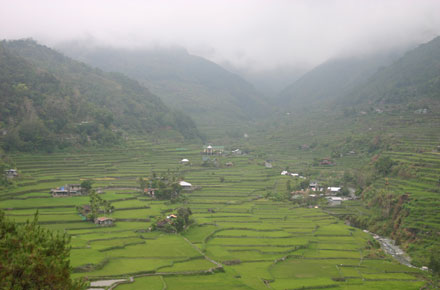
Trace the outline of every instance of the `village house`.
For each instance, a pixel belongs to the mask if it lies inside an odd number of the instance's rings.
[[[327,197],[329,205],[330,206],[336,206],[341,205],[343,199],[341,197],[333,196],[331,197]]]
[[[183,190],[191,190],[193,189],[192,184],[182,180],[182,181],[179,182],[180,187],[181,186]]]
[[[184,164],[189,164],[189,160],[187,159],[182,159],[180,162],[180,163],[186,165]]]
[[[265,163],[264,164],[266,168],[271,169],[273,166],[270,161],[265,161]]]
[[[236,150],[232,150],[232,154],[237,155],[242,155],[242,150],[238,149],[234,149]]]
[[[51,193],[53,197],[60,197],[77,196],[82,194],[82,190],[80,185],[78,184],[69,184],[64,186],[55,188],[56,189],[52,189],[50,193]]]
[[[299,174],[297,173],[291,173],[285,170],[281,172],[281,175],[295,177],[299,177]]]
[[[320,163],[320,165],[326,165],[331,166],[329,165],[334,165],[334,163],[328,158],[324,158]]]
[[[309,187],[309,189],[313,191],[317,191],[318,189],[318,183],[316,182],[310,182]]]
[[[87,217],[88,214],[91,213],[91,206],[87,204],[88,205],[82,205],[80,209],[81,214],[85,217]]]
[[[151,196],[151,197],[155,197],[155,191],[158,189],[154,188],[151,188],[149,187],[144,189],[144,193]]]
[[[232,167],[233,165],[233,163],[231,162],[227,162],[225,165],[228,167]]]
[[[16,169],[7,169],[9,170],[5,170],[5,174],[7,178],[13,178],[18,176],[18,173]]]
[[[327,190],[327,194],[332,195],[336,195],[340,193],[342,188],[340,187],[328,187]]]
[[[99,217],[95,219],[94,223],[101,226],[110,226],[114,224],[114,219],[106,217]]]
[[[208,145],[203,147],[203,154],[208,155],[222,155],[224,151],[224,146],[216,146]]]
[[[304,144],[300,146],[301,151],[302,150],[306,150],[310,149],[310,146],[306,144]]]

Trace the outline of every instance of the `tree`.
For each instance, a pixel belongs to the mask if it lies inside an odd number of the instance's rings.
[[[92,221],[96,219],[101,213],[103,214],[107,214],[111,213],[114,209],[114,206],[111,205],[110,201],[105,200],[100,197],[94,190],[91,190],[89,197],[90,197],[90,212],[87,216],[87,219]],[[77,210],[81,211],[81,208]]]
[[[23,225],[18,225],[13,222],[6,219],[3,211],[0,212],[0,289],[7,289],[85,289],[85,282],[78,280],[72,280],[70,277],[70,263],[69,259],[70,249],[68,236],[65,234],[54,233],[47,229],[41,228],[38,224],[38,213],[35,214],[33,221],[28,221]]]
[[[81,189],[85,191],[87,193],[89,193],[92,188],[93,182],[92,180],[84,180],[81,184]]]
[[[374,165],[377,173],[382,176],[384,176],[388,175],[391,171],[392,166],[395,164],[389,156],[385,156],[387,157],[380,157]]]
[[[138,181],[141,192],[143,193],[148,184],[147,185],[147,180],[142,177],[139,177],[137,181]]]

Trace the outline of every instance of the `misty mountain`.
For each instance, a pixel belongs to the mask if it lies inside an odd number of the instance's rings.
[[[349,96],[340,102],[350,102],[354,104],[383,105],[391,106],[396,105],[402,108],[402,105],[411,109],[423,107],[428,108],[432,105],[438,105],[440,101],[440,36],[410,51],[390,65],[380,70],[371,77],[368,82],[355,88]]]
[[[244,79],[253,85],[260,94],[264,95],[265,99],[270,101],[276,98],[282,90],[300,78],[305,73],[311,69],[304,65],[292,66],[288,65],[267,69],[239,68],[230,63],[222,63],[221,65],[230,71],[241,76]]]
[[[322,103],[329,103],[338,98],[342,98],[352,93],[353,89],[367,82],[370,77],[381,67],[388,65],[400,55],[397,53],[377,54],[361,57],[357,57],[334,59],[326,62],[316,67],[288,86],[280,93],[277,99],[278,104],[285,108],[286,106],[290,109],[301,109]]]
[[[261,111],[262,105],[260,97],[253,86],[237,75],[229,72],[218,65],[201,57],[191,55],[184,50],[179,48],[140,50],[117,49],[101,47],[89,48],[80,45],[71,43],[58,48],[72,57],[104,70],[119,72],[137,80],[163,99],[165,103],[171,107],[180,109],[191,116],[200,125],[210,125],[240,120],[250,120]]]
[[[160,99],[138,83],[120,74],[106,73],[71,59],[47,47],[37,44],[34,40],[0,41],[0,124],[3,146],[7,149],[31,150],[40,149],[51,150],[55,148],[82,143],[112,144],[118,142],[122,130],[152,134],[162,131],[174,131],[188,138],[196,137],[198,132],[192,120],[182,113],[170,110]]]

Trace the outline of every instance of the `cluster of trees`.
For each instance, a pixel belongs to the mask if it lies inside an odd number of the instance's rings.
[[[193,220],[189,218],[192,214],[191,208],[185,207],[181,207],[177,209],[176,214],[171,214],[166,217],[161,217],[157,219],[155,223],[153,223],[151,230],[157,230],[169,233],[179,233],[186,229],[189,225],[193,223]]]
[[[5,217],[5,213],[0,209],[0,289],[65,289],[74,290],[86,288],[86,284],[80,280],[74,280],[70,278],[70,270],[71,272],[69,257],[70,252],[69,239],[66,234],[53,233],[47,229],[41,228],[38,224],[38,214],[36,214],[33,220],[21,225],[16,224]]]
[[[159,176],[157,176],[155,172],[148,180],[141,177],[138,178],[138,182],[140,186],[141,191],[144,192],[145,188],[154,189],[154,198],[161,200],[168,200],[174,202],[181,201],[183,197],[181,194],[182,188],[179,183],[180,178],[174,173],[169,171]]]
[[[106,200],[102,199],[96,191],[92,189],[89,189],[89,194],[90,200],[89,204],[90,208],[90,212],[86,215],[87,220],[89,220],[93,221],[98,217],[103,214],[110,214],[114,210],[114,206],[111,205],[111,202]],[[79,213],[83,214],[84,208],[79,206],[78,205],[77,209]]]

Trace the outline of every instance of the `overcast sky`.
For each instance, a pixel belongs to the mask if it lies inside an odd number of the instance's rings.
[[[425,42],[440,34],[440,0],[306,0],[302,1],[254,0],[199,0],[164,1],[118,0],[0,0],[0,39],[11,39],[31,37],[51,47],[59,42],[80,39],[113,46],[132,47],[141,47],[178,45],[185,47],[192,53],[206,57],[218,62],[229,62],[240,68],[268,69],[283,65],[315,65],[331,57],[364,53]]]

